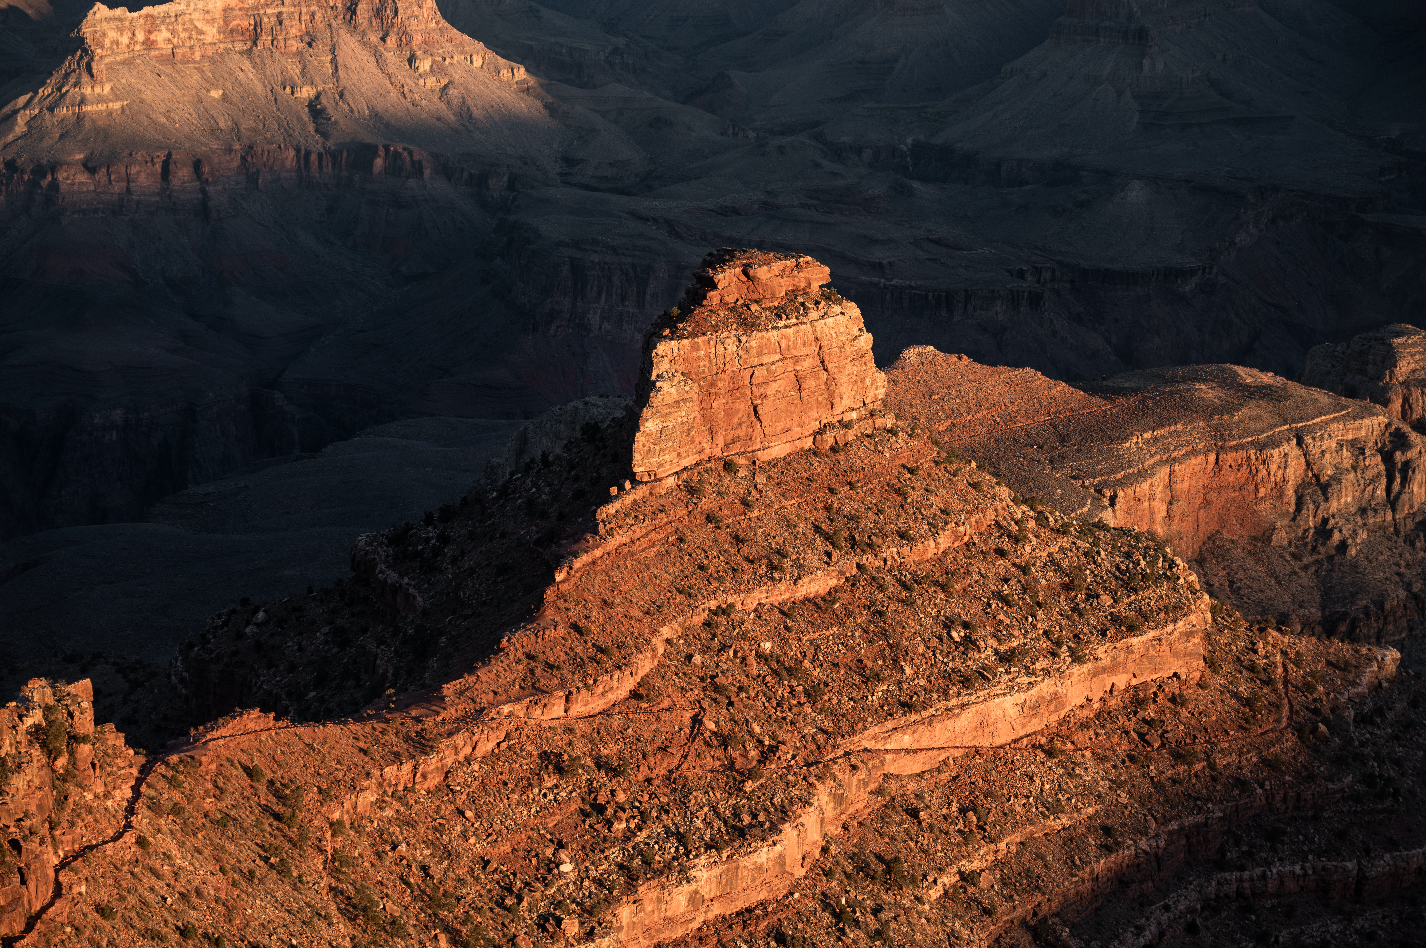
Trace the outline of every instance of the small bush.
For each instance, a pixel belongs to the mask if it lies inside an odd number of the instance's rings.
[[[42,709],[43,721],[42,745],[52,762],[65,754],[68,745],[69,733],[68,716],[59,704],[48,704]]]
[[[181,928],[179,932],[180,937],[185,941],[194,941],[200,936],[197,927],[191,923],[185,923]]]
[[[136,845],[142,850],[147,851],[151,849],[152,844],[146,835],[139,835],[136,840]]]
[[[95,908],[100,917],[106,921],[114,921],[118,916],[117,910],[110,905],[106,904],[101,904]]]
[[[739,473],[741,469],[740,463],[731,458],[725,458],[723,462],[723,470],[727,473],[735,475]]]

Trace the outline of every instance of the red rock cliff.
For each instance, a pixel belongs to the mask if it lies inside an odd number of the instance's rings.
[[[1426,591],[1414,579],[1385,581],[1383,576],[1414,577],[1421,571],[1417,540],[1426,502],[1426,442],[1380,407],[1345,399],[1256,370],[1233,366],[1192,366],[1127,373],[1079,390],[1026,369],[982,366],[966,358],[919,347],[907,350],[890,370],[889,408],[908,421],[918,421],[1029,496],[1065,511],[1157,534],[1198,567],[1210,592],[1253,616],[1273,616],[1346,636],[1396,638],[1426,624]]]
[[[823,286],[830,272],[810,257],[725,249],[708,257],[682,303],[654,326],[645,342],[639,425],[633,449],[633,469],[640,480],[658,479],[713,456],[773,457],[811,445],[816,432],[827,424],[858,419],[881,405],[886,381],[873,363],[870,336],[855,305]]]
[[[130,753],[111,724],[95,730],[92,685],[86,680],[65,687],[34,679],[24,688],[19,700],[0,708],[0,885],[0,937],[22,932],[31,915],[51,899],[57,863],[83,845],[116,828],[133,774]]]

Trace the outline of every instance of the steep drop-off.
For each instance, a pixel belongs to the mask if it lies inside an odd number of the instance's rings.
[[[1356,336],[1348,343],[1327,343],[1313,348],[1308,354],[1301,381],[1306,385],[1317,387],[1349,398],[1360,398],[1385,407],[1392,414],[1418,429],[1426,422],[1426,349],[1426,332],[1406,324],[1394,324],[1377,331]]]
[[[373,424],[411,415],[523,418],[575,397],[632,395],[648,318],[678,299],[683,274],[713,245],[809,250],[837,264],[840,290],[859,305],[888,365],[903,347],[924,343],[1072,379],[1169,364],[1231,362],[1294,375],[1310,346],[1422,314],[1419,148],[1420,89],[1407,48],[1420,14],[1383,17],[1319,0],[1290,5],[1237,4],[1201,18],[1192,3],[1075,6],[1032,0],[974,4],[622,4],[446,3],[447,28],[431,5],[275,8],[215,1],[125,11],[35,10],[0,53],[16,66],[5,92],[0,270],[15,308],[2,327],[7,364],[33,374],[0,398],[19,436],[23,522],[0,526],[4,534],[136,516],[159,495],[286,448],[236,436],[232,458],[159,447],[267,425],[249,404],[277,391],[292,406],[306,449]],[[164,417],[170,404],[192,411],[198,433],[166,420],[156,436],[98,419]],[[84,22],[75,48],[41,46],[37,33]],[[193,384],[143,383],[155,358]],[[40,470],[54,471],[65,496],[46,495]],[[62,419],[33,392],[54,392]]]

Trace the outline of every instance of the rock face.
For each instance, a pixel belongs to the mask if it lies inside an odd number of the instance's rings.
[[[742,456],[769,459],[812,444],[816,433],[826,425],[863,419],[882,404],[886,381],[873,362],[870,339],[857,306],[822,286],[831,277],[828,269],[809,257],[742,250],[724,250],[708,256],[683,300],[653,326],[645,342],[642,380],[637,396],[639,424],[633,447],[633,471],[641,482],[665,477],[707,458]]]
[[[558,406],[522,426],[511,437],[505,448],[503,462],[508,473],[516,473],[526,463],[543,459],[547,463],[550,456],[560,453],[569,439],[580,437],[591,423],[598,427],[623,416],[629,408],[629,400],[624,398],[592,396]]]
[[[1419,572],[1421,525],[1426,496],[1426,441],[1381,408],[1341,398],[1265,373],[1234,366],[1196,366],[1127,373],[1078,390],[1029,370],[982,366],[966,358],[919,348],[906,351],[890,371],[893,396],[889,406],[900,416],[921,421],[1026,495],[1070,513],[1158,534],[1197,566],[1209,591],[1251,614],[1343,634],[1395,638],[1422,625],[1422,589],[1417,581],[1390,578],[1400,568],[1408,578]]]
[[[0,857],[0,937],[23,932],[30,915],[51,900],[57,864],[81,846],[114,829],[133,774],[128,762],[134,755],[123,746],[123,739],[110,724],[95,730],[92,689],[88,680],[65,686],[34,679],[22,690],[19,700],[0,708],[0,835],[6,842]],[[119,767],[110,766],[117,758],[125,762]]]
[[[1372,332],[1360,334],[1347,343],[1325,344],[1314,347],[1308,354],[1302,378],[1302,383],[1351,398],[1363,399],[1384,407],[1407,423],[1419,429],[1426,425],[1426,332],[1408,324],[1393,324]]]
[[[221,52],[265,49],[283,53],[305,51],[339,25],[351,28],[364,38],[390,47],[410,49],[472,45],[470,40],[447,24],[431,0],[404,0],[399,4],[374,0],[352,3],[301,2],[293,5],[268,2],[213,2],[209,0],[177,0],[131,12],[123,7],[111,9],[100,2],[89,12],[78,31],[97,66],[109,57],[141,52],[178,62],[202,62]],[[523,69],[512,67],[511,79],[523,75]]]

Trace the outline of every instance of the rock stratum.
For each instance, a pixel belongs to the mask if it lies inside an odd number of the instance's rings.
[[[1196,564],[1210,592],[1246,613],[1333,634],[1390,639],[1416,632],[1422,620],[1421,589],[1411,577],[1417,571],[1426,487],[1421,436],[1385,409],[1323,392],[1267,373],[1235,366],[1198,366],[1135,372],[1075,388],[1026,370],[987,366],[929,349],[911,349],[892,367],[892,410],[936,430],[941,439],[996,471],[1025,496],[1065,512],[1154,533]]]
[[[1426,422],[1426,333],[1416,327],[1403,324],[1393,324],[1373,332],[1359,335],[1347,343],[1320,345],[1309,351],[1301,380],[1305,384],[1351,398],[1360,398],[1384,407],[1392,414],[1419,430]]]
[[[637,395],[639,422],[633,445],[633,472],[641,482],[664,477],[711,457],[766,459],[811,446],[815,435],[824,428],[866,420],[882,403],[886,381],[873,362],[872,343],[856,306],[822,284],[831,278],[827,268],[808,257],[743,251],[722,251],[707,258],[682,303],[654,324],[645,343],[644,383]]]
[[[1110,380],[1097,396],[922,349],[905,355],[887,376],[881,425],[847,426],[831,402],[797,416],[841,434],[774,457],[709,456],[649,482],[632,483],[636,440],[656,407],[582,422],[577,436],[416,522],[361,538],[344,583],[223,611],[180,648],[151,698],[182,710],[196,728],[138,766],[115,733],[92,729],[89,686],[34,683],[4,717],[0,880],[5,946],[166,942],[515,945],[910,944],[1071,943],[1076,932],[1171,936],[1187,917],[1224,934],[1242,930],[1213,912],[1226,898],[1311,899],[1300,933],[1404,919],[1423,863],[1413,777],[1425,764],[1417,674],[1393,648],[1302,634],[1209,599],[1193,569],[1155,534],[1029,502],[947,440],[989,425],[1009,457],[1020,431],[1040,437],[1059,421],[1152,401],[1142,380]],[[1213,367],[1151,387],[1170,409],[1236,405],[1232,443],[1277,444],[1248,421],[1274,411],[1312,430],[1296,387],[1242,369]],[[750,333],[744,318],[701,330],[712,345],[733,348]],[[1305,828],[1352,814],[1351,827],[1326,841]],[[1147,917],[1125,895],[1172,890]],[[863,363],[848,359],[827,370],[867,387]],[[1372,892],[1370,914],[1343,886],[1349,876]],[[1153,923],[1133,930],[1115,919],[1125,904]],[[706,268],[692,293],[723,292]],[[701,378],[711,402],[727,388],[714,374]],[[1360,422],[1385,412],[1341,400]],[[809,260],[774,261],[822,280]],[[1275,495],[1263,493],[1264,516],[1278,516]]]

